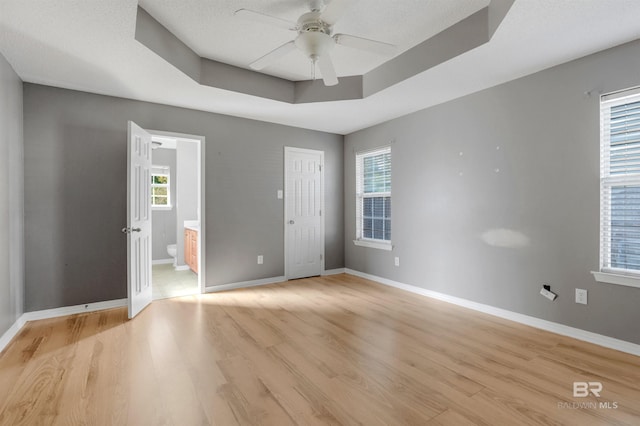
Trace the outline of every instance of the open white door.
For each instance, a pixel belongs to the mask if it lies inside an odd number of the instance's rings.
[[[150,197],[151,144],[151,135],[134,123],[129,120],[128,125],[128,155],[127,178],[128,189],[127,212],[127,226],[121,230],[127,234],[128,260],[127,264],[128,274],[128,314],[131,319],[152,302],[151,261],[151,201]]]
[[[321,275],[324,268],[324,230],[322,214],[323,206],[323,172],[324,152],[320,151],[297,148],[285,147],[285,271],[287,279],[291,279]]]

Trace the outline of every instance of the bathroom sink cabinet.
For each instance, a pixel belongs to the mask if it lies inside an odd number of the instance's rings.
[[[198,232],[194,230],[186,228],[184,236],[184,247],[185,263],[196,273],[198,273],[198,251],[197,246]]]

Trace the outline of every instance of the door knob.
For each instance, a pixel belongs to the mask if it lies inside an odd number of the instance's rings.
[[[294,223],[295,225],[295,221],[293,220],[289,220],[289,224],[293,225]]]
[[[133,228],[125,227],[121,229],[121,232],[127,234],[133,232],[141,232],[141,228]]]

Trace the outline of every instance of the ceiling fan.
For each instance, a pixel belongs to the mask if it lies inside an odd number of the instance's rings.
[[[315,71],[317,62],[325,86],[332,86],[339,83],[330,53],[336,44],[364,50],[385,55],[394,55],[396,47],[390,44],[345,34],[333,34],[333,27],[346,11],[356,0],[332,0],[325,7],[324,0],[310,0],[310,7],[311,11],[300,16],[297,23],[248,9],[238,9],[234,15],[250,20],[272,25],[292,31],[296,31],[298,35],[295,39],[284,44],[251,63],[250,67],[256,70],[260,70],[270,65],[297,48],[312,61],[312,78],[315,79]]]

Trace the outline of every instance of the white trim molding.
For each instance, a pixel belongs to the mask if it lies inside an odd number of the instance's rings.
[[[152,265],[171,264],[175,261],[174,260],[173,258],[168,258],[170,259],[164,259],[152,260]]]
[[[160,141],[172,149],[176,149],[178,140],[193,142],[198,144],[198,189],[199,193],[197,209],[200,229],[198,233],[198,273],[197,275],[198,279],[199,293],[206,293],[206,245],[203,236],[206,236],[206,220],[207,216],[206,211],[206,181],[205,177],[206,163],[206,136],[146,129],[152,136],[152,140]],[[187,264],[184,270],[190,269]]]
[[[0,353],[20,331],[27,322],[32,321],[90,312],[122,307],[126,307],[128,299],[119,299],[115,300],[90,303],[79,305],[42,310],[23,313],[9,329],[0,338]]]
[[[211,293],[230,290],[242,288],[259,286],[283,282],[287,281],[286,276],[277,276],[279,277],[274,277],[255,280],[246,281],[206,287],[206,293]]]
[[[353,240],[354,245],[359,246],[371,248],[381,249],[382,250],[390,251],[394,248],[390,242],[383,242],[373,241],[362,239],[355,239],[357,240]]]
[[[640,356],[640,345],[565,325],[503,309],[457,297],[398,282],[347,268],[345,268],[345,273],[374,281],[378,283],[450,303],[505,319],[551,332],[627,353]]]
[[[596,281],[604,283],[608,283],[613,284],[624,286],[640,288],[640,277],[613,273],[592,271],[592,273]]]
[[[345,268],[335,268],[337,269],[325,270],[323,271],[321,275],[324,276],[334,275],[341,274],[345,273]]]
[[[119,299],[108,301],[99,302],[70,306],[37,311],[29,312],[23,314],[25,321],[30,321],[53,318],[81,313],[91,312],[128,306],[128,299]]]

